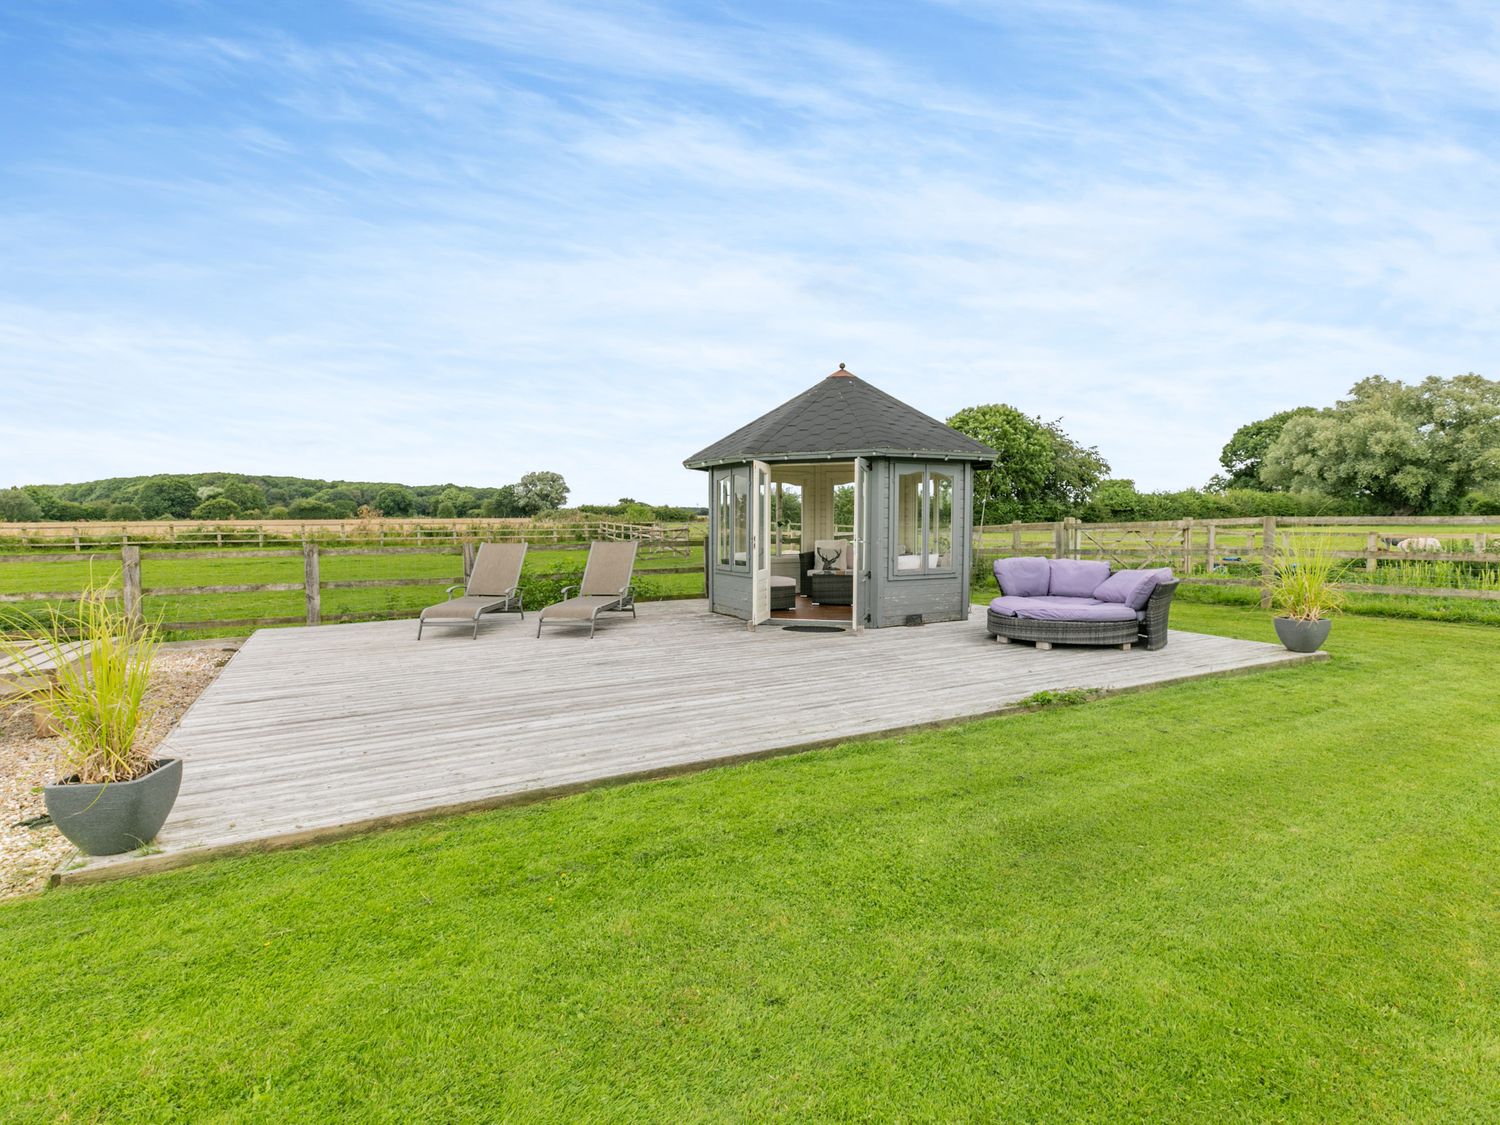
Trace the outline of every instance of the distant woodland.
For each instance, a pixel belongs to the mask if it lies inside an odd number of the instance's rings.
[[[569,492],[565,479],[557,472],[539,471],[525,474],[518,482],[490,488],[450,484],[417,485],[223,473],[173,474],[113,478],[73,484],[25,486],[0,490],[0,522],[197,519],[344,519],[362,517],[496,518],[537,516],[564,509]],[[650,505],[624,497],[614,505],[581,505],[572,511],[639,521],[689,519],[697,509]]]

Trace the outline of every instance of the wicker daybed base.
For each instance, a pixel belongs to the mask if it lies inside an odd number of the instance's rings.
[[[1179,582],[1173,581],[1159,584],[1146,604],[1143,620],[1114,622],[1044,620],[997,614],[993,610],[987,611],[987,631],[1001,641],[1022,640],[1035,642],[1039,648],[1049,648],[1054,644],[1129,646],[1139,643],[1148,650],[1159,650],[1167,645],[1169,608]]]

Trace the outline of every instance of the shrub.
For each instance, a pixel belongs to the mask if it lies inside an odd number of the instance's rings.
[[[1500,490],[1490,493],[1477,492],[1468,494],[1463,500],[1461,507],[1462,514],[1485,515],[1500,515]]]
[[[651,506],[643,503],[633,502],[625,507],[621,515],[623,522],[634,524],[646,524],[653,523],[656,518],[656,510]]]
[[[287,514],[286,518],[315,520],[334,519],[339,518],[339,512],[330,504],[310,498],[300,498],[292,502],[286,510]]]
[[[1252,489],[1229,489],[1217,492],[1194,489],[1140,493],[1130,479],[1103,481],[1080,515],[1087,522],[1117,522],[1256,517],[1261,516],[1322,516],[1375,514],[1367,502],[1338,499],[1318,493],[1269,492]]]
[[[191,516],[196,519],[211,520],[221,520],[232,519],[239,515],[239,509],[232,501],[221,495],[215,495],[205,500],[192,510]]]

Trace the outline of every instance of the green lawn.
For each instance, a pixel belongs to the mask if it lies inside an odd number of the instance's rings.
[[[1330,663],[1188,684],[899,739],[876,741],[411,828],[329,846],[232,861],[0,906],[0,1119],[79,1121],[901,1119],[1491,1121],[1500,1102],[1500,726],[1492,692],[1500,629],[1347,617],[1336,624]],[[1177,626],[1269,639],[1266,617],[1236,608],[1183,604],[1173,614]]]

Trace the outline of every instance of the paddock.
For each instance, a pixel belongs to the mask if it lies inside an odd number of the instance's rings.
[[[465,631],[430,632],[418,643],[415,620],[262,630],[252,635],[164,742],[158,754],[185,759],[181,796],[154,845],[138,854],[66,861],[53,882],[85,882],[175,867],[217,856],[293,846],[429,817],[554,796],[600,784],[676,773],[875,735],[1003,713],[1040,691],[1136,689],[1201,677],[1276,667],[1324,657],[1293,655],[1277,645],[1175,631],[1162,651],[998,645],[986,634],[981,606],[965,621],[863,632],[808,633],[767,626],[752,630],[697,600],[644,604],[637,619],[606,620],[591,641],[584,630],[552,631],[537,639],[532,623],[508,615],[484,625],[476,641]]]

